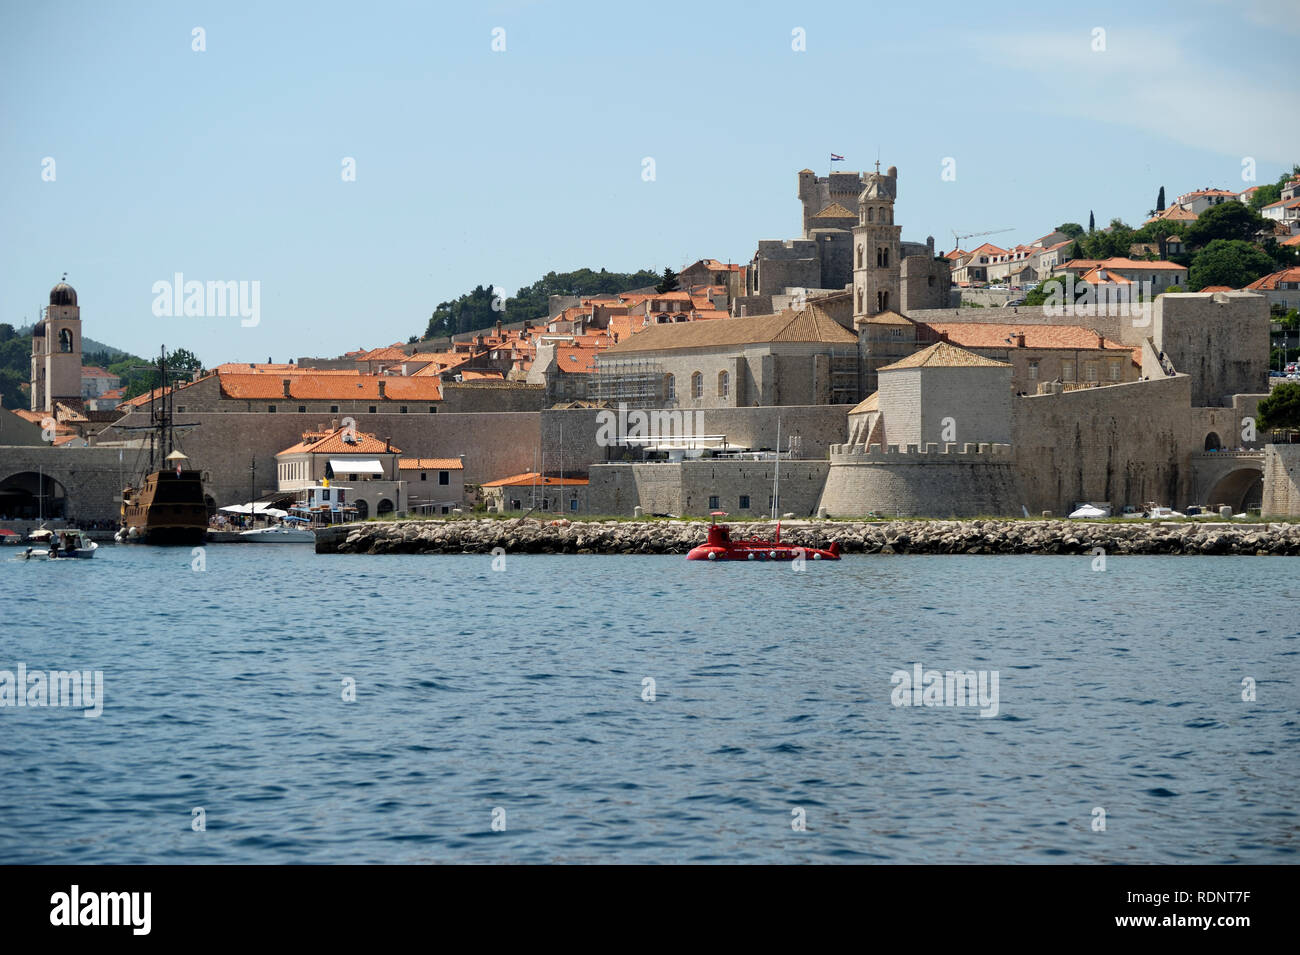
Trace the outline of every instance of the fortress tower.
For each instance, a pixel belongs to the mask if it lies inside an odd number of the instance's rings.
[[[32,331],[31,376],[31,411],[52,412],[57,401],[79,409],[81,405],[81,386],[82,350],[80,313],[75,289],[61,281],[50,292],[48,306]]]

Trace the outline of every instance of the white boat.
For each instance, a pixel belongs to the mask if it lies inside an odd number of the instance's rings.
[[[315,536],[312,530],[279,525],[242,531],[239,536],[246,542],[263,543],[314,543]]]
[[[1148,508],[1146,516],[1153,519],[1183,518],[1185,515],[1166,506],[1154,506]]]
[[[29,546],[21,556],[25,559],[64,559],[93,558],[98,548],[98,544],[81,531],[61,531],[49,534],[49,547],[40,550]]]
[[[1109,517],[1111,512],[1109,507],[1104,508],[1098,507],[1086,502],[1068,515],[1068,519],[1095,519]]]

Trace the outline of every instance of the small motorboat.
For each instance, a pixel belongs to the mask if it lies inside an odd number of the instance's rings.
[[[242,531],[239,536],[244,542],[267,543],[314,543],[315,535],[312,530],[301,527],[294,527],[282,524]]]
[[[732,539],[728,527],[715,521],[710,525],[706,542],[690,550],[687,555],[687,560],[699,560],[790,561],[802,558],[808,560],[840,560],[840,549],[838,543],[833,541],[824,549],[784,543],[780,539],[780,521],[777,522],[774,540],[755,538]]]
[[[22,555],[23,559],[82,559],[94,557],[99,545],[83,532],[77,531],[61,531],[48,533],[48,548],[39,549],[29,546]]]

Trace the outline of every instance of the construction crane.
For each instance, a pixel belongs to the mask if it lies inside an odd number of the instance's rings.
[[[1002,233],[1010,231],[1015,231],[1014,228],[1006,228],[1002,229],[994,230],[976,233],[959,235],[956,230],[952,230],[955,242],[954,248],[959,250],[962,240],[968,238],[984,236]]]

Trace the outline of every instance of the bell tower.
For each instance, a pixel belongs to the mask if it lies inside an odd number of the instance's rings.
[[[75,290],[61,280],[50,292],[49,303],[42,318],[33,329],[32,350],[31,411],[52,412],[57,401],[80,409],[81,405],[82,348],[80,311]]]
[[[898,311],[901,306],[901,226],[894,225],[897,171],[892,165],[884,174],[880,174],[878,161],[877,170],[865,177],[865,186],[858,198],[858,223],[853,230],[853,282],[854,290],[853,313],[856,326],[870,316],[887,311]]]

